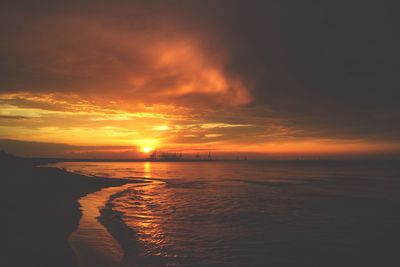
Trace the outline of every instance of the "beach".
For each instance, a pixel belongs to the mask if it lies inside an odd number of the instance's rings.
[[[5,257],[1,259],[1,266],[63,267],[158,266],[327,266],[398,266],[399,214],[400,171],[398,162],[332,162],[286,162],[151,162],[60,162],[49,167],[35,167],[50,162],[4,157],[0,154],[2,176],[3,218],[5,233],[2,246]]]
[[[94,178],[82,175],[67,172],[56,168],[36,167],[32,160],[27,160],[1,155],[0,162],[2,183],[1,190],[3,212],[2,221],[6,233],[2,237],[2,253],[6,256],[1,258],[1,265],[10,267],[17,266],[46,267],[73,267],[78,265],[75,255],[68,242],[69,235],[77,228],[81,213],[78,201],[80,197],[104,188],[126,184],[128,181],[121,179],[109,179],[98,177]]]

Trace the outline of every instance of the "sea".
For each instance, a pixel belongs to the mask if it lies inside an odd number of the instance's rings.
[[[51,165],[65,170],[90,176],[94,179],[101,177],[130,179],[136,183],[104,189],[80,198],[80,202],[83,215],[78,228],[70,237],[70,243],[83,267],[119,266],[273,266],[400,266],[400,161],[323,161],[249,161],[161,162],[63,162]]]

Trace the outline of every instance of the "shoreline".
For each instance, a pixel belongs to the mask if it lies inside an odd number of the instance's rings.
[[[111,195],[105,204],[100,210],[100,215],[97,219],[119,244],[123,252],[123,255],[120,267],[129,266],[168,266],[164,260],[156,257],[150,257],[142,255],[138,239],[136,237],[137,232],[127,225],[121,212],[114,208],[114,200],[124,195],[129,190],[133,187],[125,187],[124,190],[115,193]],[[151,183],[133,185],[135,186],[140,187],[151,186]]]
[[[103,208],[99,210],[100,214],[98,218],[98,222],[103,226],[118,243],[123,251],[123,255],[119,266],[124,266],[128,263],[134,262],[138,263],[139,259],[138,243],[137,243],[136,239],[129,238],[126,236],[135,236],[135,232],[130,228],[124,222],[121,214],[113,209],[112,201],[116,198],[125,192],[125,190],[114,193],[111,195],[105,204]]]
[[[108,187],[113,187],[135,182],[134,180],[120,179],[112,179],[101,177],[90,177],[50,167],[37,167],[34,163],[11,156],[0,158],[0,167],[2,175],[2,185],[1,193],[5,217],[5,234],[2,240],[5,256],[2,260],[3,265],[10,267],[16,266],[51,267],[73,267],[78,265],[77,257],[68,242],[69,237],[77,228],[82,214],[78,201],[82,197]]]
[[[107,187],[93,193],[87,195],[80,198],[79,201],[81,207],[82,215],[79,222],[79,225],[76,230],[72,232],[68,240],[71,247],[74,251],[81,267],[119,267],[124,254],[125,254],[118,241],[111,235],[109,230],[99,221],[100,213],[101,208],[105,206],[111,195],[112,195],[132,185],[127,184],[126,185],[114,187]]]

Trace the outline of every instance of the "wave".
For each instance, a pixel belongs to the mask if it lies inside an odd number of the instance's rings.
[[[138,258],[139,252],[138,250],[139,248],[137,240],[135,238],[135,232],[124,223],[122,214],[114,209],[112,208],[114,207],[113,200],[119,197],[125,193],[129,189],[126,189],[110,196],[104,207],[100,209],[100,215],[98,218],[98,220],[107,230],[120,245],[124,252],[124,256],[123,257],[120,266],[128,266],[127,264],[131,262],[135,262]]]
[[[139,244],[135,230],[131,228],[125,223],[123,214],[119,211],[116,208],[115,200],[131,192],[132,188],[130,187],[110,196],[110,197],[104,207],[100,209],[100,215],[98,220],[107,230],[120,245],[124,253],[123,257],[120,264],[121,267],[147,266],[149,267],[156,266],[158,267],[167,266],[167,264],[157,257],[152,257],[148,255],[144,256],[142,252],[140,244]]]

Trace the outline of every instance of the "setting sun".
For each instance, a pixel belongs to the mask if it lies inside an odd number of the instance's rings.
[[[142,148],[142,152],[146,153],[150,153],[153,149],[154,150],[152,147],[146,147],[148,146]]]

